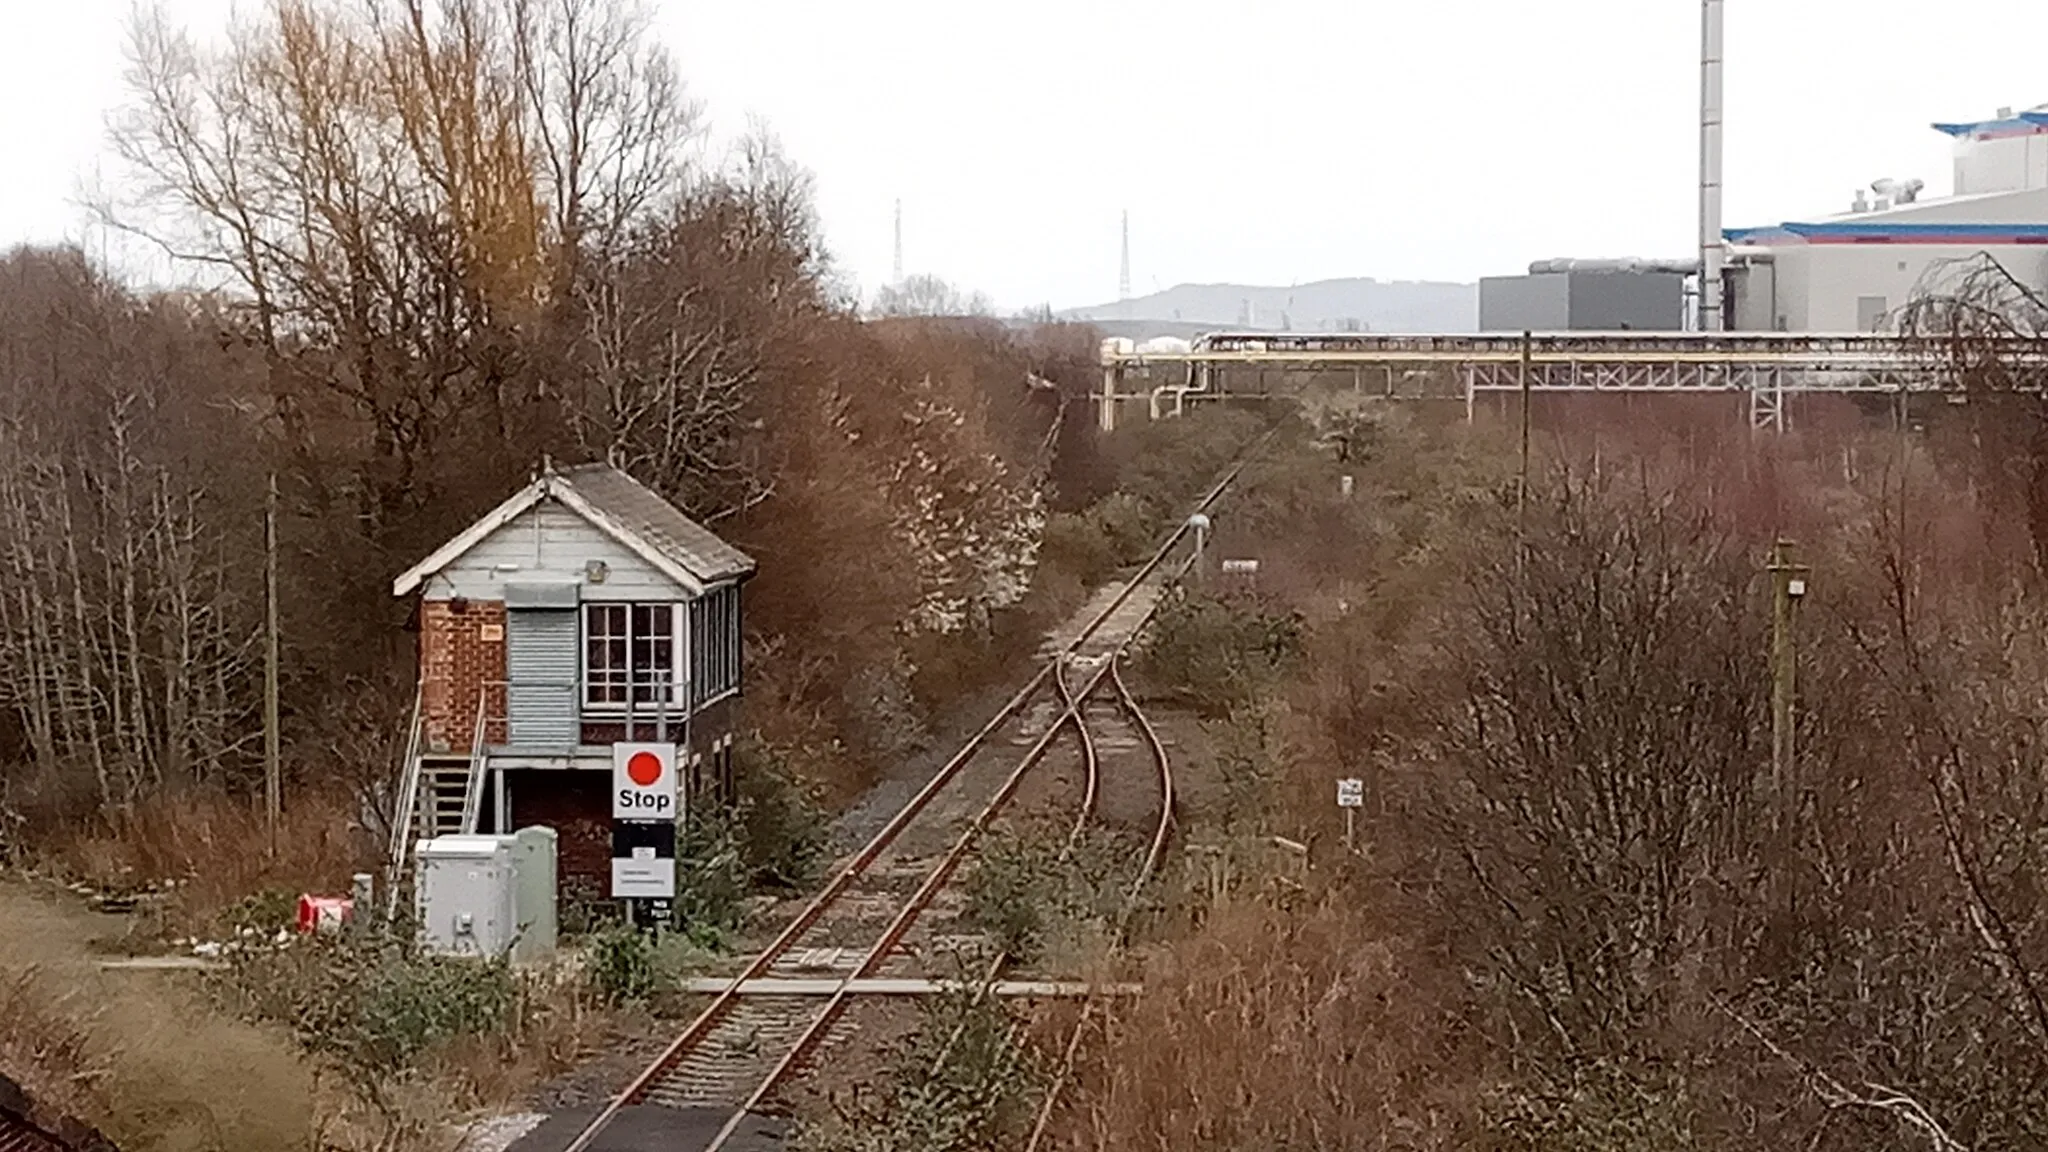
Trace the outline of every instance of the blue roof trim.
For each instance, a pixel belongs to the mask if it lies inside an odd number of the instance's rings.
[[[1819,237],[1891,236],[1975,238],[2017,236],[2048,237],[2048,223],[1907,223],[1885,222],[1831,222],[1827,223],[1788,223],[1782,226],[1784,230],[1800,236]]]
[[[1723,238],[1730,243],[1751,243],[1813,238],[1891,237],[1923,239],[2028,238],[2048,239],[2048,223],[1937,223],[1857,222],[1808,223],[1788,222],[1777,226],[1723,229]]]
[[[1786,230],[1778,226],[1767,226],[1765,227],[1737,228],[1727,228],[1723,230],[1723,237],[1727,242],[1739,244],[1772,238],[1784,235]]]
[[[2048,117],[2040,113],[2024,113],[2018,116],[2001,119],[1970,122],[1937,122],[1931,127],[1952,137],[1963,138],[1987,132],[2014,131],[2026,131],[2048,124]]]

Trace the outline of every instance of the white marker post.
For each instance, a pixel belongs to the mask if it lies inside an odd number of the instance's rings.
[[[1355,850],[1355,815],[1357,810],[1363,806],[1363,780],[1357,778],[1341,779],[1337,782],[1337,802],[1345,817],[1345,847],[1348,854]]]

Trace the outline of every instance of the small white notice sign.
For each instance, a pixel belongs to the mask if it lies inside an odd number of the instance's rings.
[[[1363,779],[1340,779],[1337,783],[1337,803],[1340,808],[1363,808]]]
[[[632,858],[615,858],[612,862],[612,877],[611,893],[614,898],[673,899],[675,895],[675,860],[671,858],[650,858],[642,856],[640,850],[636,849]]]

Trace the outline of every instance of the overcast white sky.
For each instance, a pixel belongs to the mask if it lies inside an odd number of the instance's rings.
[[[656,0],[662,31],[719,131],[738,132],[751,112],[765,117],[797,160],[816,172],[826,237],[841,265],[870,290],[889,275],[893,200],[904,201],[907,265],[989,293],[1003,306],[1088,304],[1116,296],[1119,211],[1130,210],[1135,291],[1187,281],[1297,282],[1336,276],[1469,279],[1551,256],[1687,255],[1695,242],[1699,5],[1691,0],[1069,0]],[[2038,58],[2048,38],[2048,5],[2031,0],[1728,0],[1727,224],[1771,223],[1844,209],[1855,187],[1881,175],[1922,176],[1937,195],[1950,185],[1949,143],[1927,125],[2048,100]],[[122,99],[123,32],[131,0],[0,0],[0,242],[95,238],[74,198],[103,157],[103,119]],[[230,0],[166,0],[172,13],[203,34],[223,27]]]

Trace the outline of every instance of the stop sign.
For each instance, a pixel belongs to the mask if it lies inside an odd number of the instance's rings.
[[[679,815],[675,744],[669,743],[620,743],[613,746],[613,780],[612,815],[614,820],[642,821],[673,820]]]

